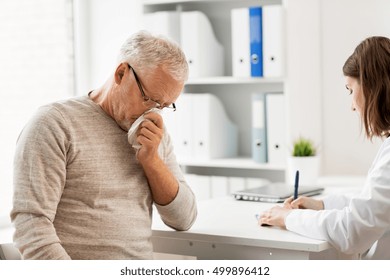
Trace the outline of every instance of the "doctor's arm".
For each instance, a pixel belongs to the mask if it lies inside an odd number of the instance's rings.
[[[390,225],[390,147],[386,147],[376,164],[369,172],[365,190],[359,195],[351,199],[349,205],[341,209],[335,209],[319,211],[307,210],[292,210],[285,219],[285,224],[287,229],[312,238],[326,240],[341,251],[348,254],[359,253],[363,253],[368,249],[387,231]]]

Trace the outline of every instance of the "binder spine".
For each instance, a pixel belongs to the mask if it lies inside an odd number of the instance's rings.
[[[263,58],[262,25],[262,7],[249,7],[250,31],[250,44],[251,66],[251,77],[263,77]]]
[[[239,8],[231,10],[231,22],[232,24],[231,28],[232,32],[232,64],[233,70],[232,72],[234,77],[251,77],[250,52],[250,37],[249,22],[250,24],[249,15],[249,8]]]
[[[255,162],[262,163],[267,163],[267,146],[266,123],[266,119],[265,94],[260,93],[256,93],[252,95],[252,158]]]
[[[284,30],[283,7],[280,5],[270,5],[262,8],[262,19],[263,51],[263,77],[282,77],[284,73],[284,56],[283,54]]]
[[[266,96],[266,116],[267,138],[267,147],[268,163],[282,166],[286,165],[287,154],[285,132],[285,105],[284,97],[283,93],[268,93]]]

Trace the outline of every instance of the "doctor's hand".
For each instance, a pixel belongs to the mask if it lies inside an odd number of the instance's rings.
[[[301,196],[294,200],[293,197],[291,197],[285,200],[284,203],[284,207],[288,208],[297,209],[306,209],[319,210],[323,210],[324,208],[323,202],[322,200],[318,200],[310,197]]]
[[[146,120],[141,123],[137,133],[137,140],[141,147],[138,151],[137,158],[142,165],[153,162],[159,158],[158,152],[158,148],[161,141],[163,137],[163,120],[160,114],[153,112],[151,112],[144,115],[145,119]]]
[[[259,225],[268,225],[279,226],[285,228],[285,219],[287,216],[292,210],[291,208],[283,207],[279,206],[275,206],[270,209],[262,213],[258,221]]]

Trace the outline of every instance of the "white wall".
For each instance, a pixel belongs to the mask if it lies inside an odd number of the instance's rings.
[[[286,12],[286,53],[287,57],[286,62],[286,73],[285,92],[287,109],[287,137],[288,149],[292,151],[292,145],[293,141],[300,137],[310,138],[314,143],[320,143],[322,139],[321,116],[322,112],[320,103],[322,90],[321,87],[321,64],[320,39],[321,35],[320,22],[320,0],[285,0]]]
[[[116,59],[120,47],[127,37],[139,30],[141,23],[142,6],[140,1],[118,0],[113,0],[109,1],[103,0],[74,0],[75,12],[76,54],[76,66],[77,74],[76,78],[77,86],[77,95],[83,95],[95,88],[100,86],[105,82],[116,66]]]
[[[346,91],[344,78],[342,72],[342,67],[345,61],[359,43],[368,36],[379,35],[390,37],[390,1],[386,0],[321,0],[321,6],[322,34],[321,38],[322,54],[322,113],[323,139],[321,147],[323,162],[323,174],[352,174],[365,175],[377,151],[381,141],[376,140],[372,143],[364,138],[364,132],[360,130],[360,121],[356,113],[351,111],[351,98]]]
[[[382,141],[377,139],[372,142],[366,139],[361,128],[360,120],[356,113],[351,111],[351,98],[346,91],[342,68],[345,61],[359,43],[368,36],[379,35],[390,37],[390,22],[389,17],[390,1],[382,0],[284,0],[287,10],[287,77],[285,89],[289,105],[287,109],[289,143],[298,136],[303,136],[311,138],[318,144],[322,165],[321,171],[322,175],[352,175],[365,176],[375,156],[379,146]]]
[[[0,216],[8,216],[11,209],[12,194],[13,160],[16,142],[18,136],[23,127],[38,107],[49,102],[66,98],[73,95],[73,54],[72,41],[71,2],[67,0],[0,0],[0,7],[0,132]]]

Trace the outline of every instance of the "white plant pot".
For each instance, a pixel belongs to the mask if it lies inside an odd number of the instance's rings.
[[[286,180],[287,183],[293,185],[295,182],[295,175],[297,170],[299,170],[299,185],[313,185],[317,184],[318,179],[319,175],[319,167],[320,161],[319,156],[311,156],[307,157],[288,157],[287,161]]]

